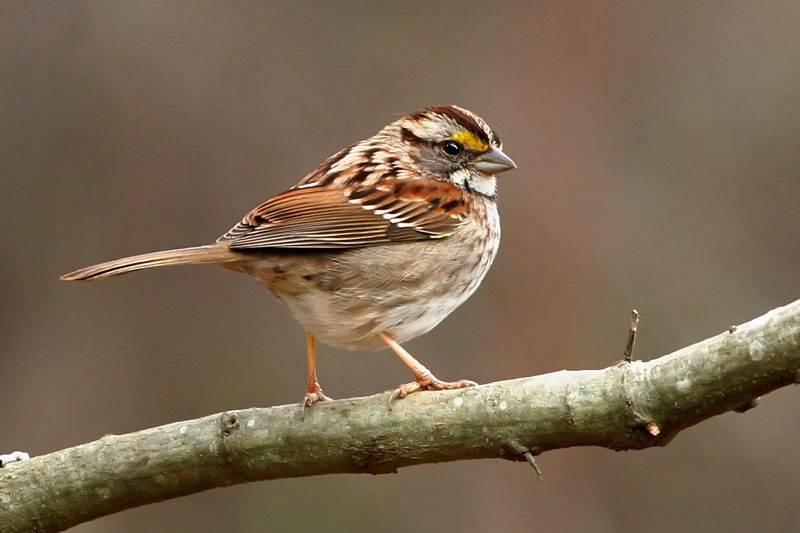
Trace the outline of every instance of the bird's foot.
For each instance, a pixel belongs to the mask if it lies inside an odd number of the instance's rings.
[[[459,389],[478,385],[476,382],[464,379],[452,382],[442,381],[429,372],[417,374],[415,381],[402,384],[391,394],[389,401],[389,405],[390,409],[396,401],[404,398],[410,394],[423,390],[448,390]]]

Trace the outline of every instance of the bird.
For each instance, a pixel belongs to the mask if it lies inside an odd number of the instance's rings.
[[[400,385],[390,396],[390,404],[416,391],[456,389],[477,385],[473,380],[442,381],[414,357],[401,344],[430,331],[474,293],[483,280],[497,254],[501,236],[497,202],[497,175],[518,166],[503,151],[499,136],[479,115],[456,105],[436,105],[399,118],[371,136],[333,154],[291,188],[256,207],[212,244],[146,253],[89,266],[61,276],[65,281],[94,281],[149,268],[179,265],[214,264],[252,276],[285,304],[306,332],[308,376],[301,409],[331,399],[324,394],[317,375],[317,341],[351,350],[373,351],[388,347],[411,369],[415,380]]]

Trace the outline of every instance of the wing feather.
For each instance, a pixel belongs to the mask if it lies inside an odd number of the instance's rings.
[[[291,189],[269,200],[249,213],[246,217],[217,241],[228,243],[233,249],[344,249],[446,237],[452,233],[462,221],[467,212],[465,206],[469,199],[463,190],[447,181],[398,179],[353,189],[306,186]]]

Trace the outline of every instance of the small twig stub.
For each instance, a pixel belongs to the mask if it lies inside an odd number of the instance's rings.
[[[627,362],[631,362],[634,350],[639,321],[639,315],[638,311],[634,309],[631,313],[631,318],[627,342],[624,354],[624,360]]]
[[[539,481],[544,481],[543,474],[536,461],[534,454],[530,451],[526,451],[523,455],[530,466],[536,471]]]

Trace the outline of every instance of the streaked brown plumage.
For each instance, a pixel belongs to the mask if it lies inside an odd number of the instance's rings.
[[[435,106],[393,122],[376,134],[331,156],[293,188],[264,202],[212,245],[143,254],[92,266],[62,276],[64,280],[95,280],[152,267],[186,264],[213,263],[254,276],[284,302],[306,330],[308,339],[309,379],[303,406],[326,399],[316,377],[316,338],[334,346],[364,350],[390,347],[414,371],[415,381],[400,386],[391,398],[401,398],[415,390],[457,388],[472,385],[471,381],[442,382],[399,345],[432,329],[476,290],[496,255],[501,233],[496,206],[496,174],[516,166],[501,150],[499,138],[484,121],[471,112],[455,106]]]

